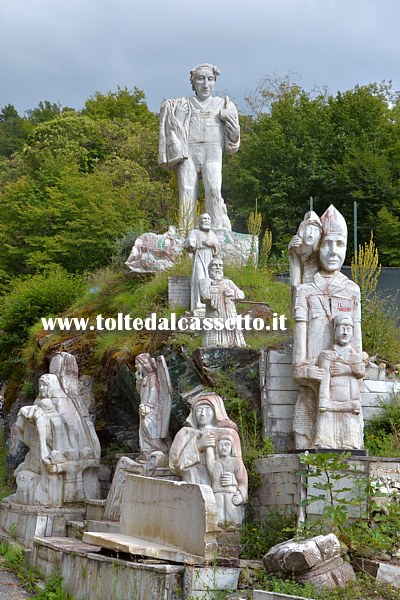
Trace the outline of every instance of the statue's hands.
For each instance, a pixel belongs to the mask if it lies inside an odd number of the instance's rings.
[[[57,465],[53,464],[47,464],[46,467],[49,473],[53,474],[57,472]]]
[[[231,486],[235,484],[233,475],[231,472],[227,472],[221,475],[221,485],[224,486]]]
[[[177,106],[175,110],[175,116],[177,120],[181,123],[183,123],[188,115],[189,113],[189,104],[187,100],[183,99]]]
[[[209,431],[205,431],[201,436],[198,442],[198,446],[200,451],[210,447],[214,448],[215,446],[215,438],[214,434]]]
[[[301,237],[297,235],[293,236],[288,246],[289,252],[296,252],[297,249],[301,246],[302,242]]]
[[[330,372],[332,376],[346,375],[351,374],[352,371],[350,365],[338,362],[334,362],[331,366],[330,368]]]
[[[139,412],[141,416],[145,416],[151,412],[151,410],[149,406],[144,404],[140,404],[139,407]]]
[[[243,503],[243,498],[241,493],[240,492],[236,492],[232,497],[232,502],[235,506],[239,505]]]
[[[240,134],[240,127],[238,121],[235,116],[229,114],[224,118],[226,128],[228,132],[229,137],[232,142],[235,143],[239,140]]]
[[[300,365],[296,365],[293,370],[293,377],[296,383],[300,385],[305,384],[305,385],[311,381],[322,381],[324,374],[324,369],[320,368],[315,365],[305,364]]]

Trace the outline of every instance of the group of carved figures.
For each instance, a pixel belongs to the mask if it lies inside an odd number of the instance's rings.
[[[363,447],[363,421],[358,380],[363,377],[365,369],[362,359],[360,291],[359,286],[340,272],[345,258],[347,243],[347,227],[343,216],[331,205],[320,218],[313,212],[307,213],[289,245],[290,269],[292,288],[292,316],[295,322],[293,357],[293,376],[299,387],[298,399],[295,406],[294,421],[295,444],[298,449],[321,448],[359,449]]]
[[[292,315],[295,322],[293,357],[293,373],[299,389],[294,415],[293,429],[297,448],[363,448],[363,426],[358,379],[363,378],[364,368],[361,358],[360,293],[359,287],[340,272],[346,254],[347,228],[343,216],[331,205],[320,219],[313,211],[306,214],[289,246],[292,293]],[[198,228],[191,231],[185,242],[186,249],[193,254],[191,307],[194,312],[203,310],[211,323],[216,320],[237,319],[235,302],[244,298],[243,292],[230,280],[224,277],[219,241],[214,230],[231,227],[221,193],[221,165],[223,148],[230,154],[238,151],[240,134],[237,110],[228,98],[213,98],[212,93],[219,70],[206,62],[191,70],[190,79],[196,96],[165,101],[161,109],[160,162],[167,168],[175,169],[178,175],[181,222],[194,215],[199,176],[203,177],[207,212],[200,216]],[[30,448],[24,461],[15,471],[17,486],[14,501],[20,504],[58,506],[97,497],[100,445],[85,403],[79,391],[78,368],[74,356],[60,352],[51,359],[49,373],[39,379],[39,393],[33,405],[20,408],[16,425],[21,439]],[[174,439],[169,451],[169,469],[185,481],[210,486],[214,492],[219,523],[241,523],[247,496],[247,474],[242,460],[240,440],[236,425],[228,417],[222,399],[214,393],[204,393],[193,400],[188,418]],[[136,384],[140,399],[139,411],[140,421],[139,434],[140,448],[144,459],[157,464],[168,455],[168,435],[172,396],[172,386],[164,358],[143,353],[136,357]],[[203,346],[232,347],[245,345],[242,333],[236,328],[212,327],[204,331]]]
[[[17,488],[14,501],[20,504],[60,507],[65,504],[83,502],[87,499],[98,497],[98,471],[101,450],[98,438],[86,404],[79,391],[78,368],[75,358],[70,354],[63,352],[54,356],[50,364],[50,373],[42,376],[39,381],[39,393],[33,405],[22,407],[18,414],[16,425],[20,438],[29,449],[24,461],[15,469]]]

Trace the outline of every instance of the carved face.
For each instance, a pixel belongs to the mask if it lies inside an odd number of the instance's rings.
[[[353,325],[348,322],[339,322],[335,329],[335,341],[339,344],[343,346],[348,344],[351,340],[353,335]]]
[[[232,444],[230,440],[225,438],[219,440],[218,445],[218,453],[221,458],[225,458],[231,455],[232,451]]]
[[[196,95],[199,100],[205,100],[211,96],[215,85],[215,77],[213,73],[210,69],[206,68],[199,68],[193,75],[193,87],[195,91]]]
[[[195,409],[195,415],[196,421],[199,427],[204,427],[213,423],[214,419],[214,409],[207,403],[199,404]]]
[[[145,382],[146,378],[147,372],[144,365],[139,361],[135,361],[136,369],[135,375],[136,381],[136,387],[139,388]]]
[[[346,238],[340,234],[333,233],[324,236],[321,243],[319,254],[319,261],[323,270],[330,272],[339,271],[343,265],[346,253],[346,247],[347,245]]]
[[[306,227],[303,233],[302,240],[304,245],[308,246],[315,247],[318,242],[321,235],[321,229],[316,225],[310,224],[306,226]]]
[[[219,280],[223,279],[223,262],[217,259],[214,259],[210,265],[209,270],[210,278],[212,279]]]
[[[209,215],[207,214],[203,214],[205,215],[201,215],[199,219],[199,226],[201,230],[205,231],[209,231],[211,228],[211,219]]]
[[[47,380],[45,378],[41,377],[38,384],[39,390],[39,397],[44,398],[46,398],[49,394],[49,384]]]

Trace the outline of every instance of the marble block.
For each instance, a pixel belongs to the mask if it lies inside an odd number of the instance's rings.
[[[209,486],[163,480],[135,475],[128,475],[125,482],[122,500],[120,527],[120,533],[85,532],[83,538],[84,542],[114,550],[166,560],[191,564],[202,564],[215,556],[217,546],[216,539],[217,519],[214,495]]]

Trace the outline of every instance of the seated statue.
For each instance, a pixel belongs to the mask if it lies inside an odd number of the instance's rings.
[[[14,502],[21,504],[61,507],[69,503],[78,503],[98,496],[98,482],[97,473],[99,465],[100,447],[93,425],[83,407],[83,402],[78,393],[77,366],[74,357],[66,353],[59,353],[53,359],[49,369],[59,373],[59,377],[53,373],[43,375],[39,381],[39,393],[33,405],[22,407],[18,414],[16,425],[21,439],[29,449],[24,461],[15,470],[17,489]]]

